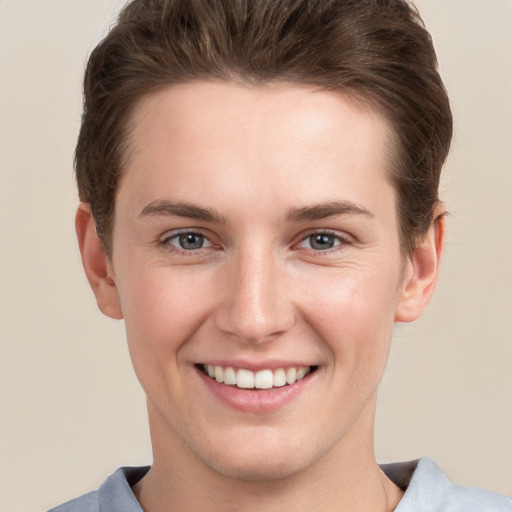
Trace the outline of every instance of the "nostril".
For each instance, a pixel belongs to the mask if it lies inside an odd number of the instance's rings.
[[[292,303],[288,298],[286,290],[282,289],[283,278],[270,264],[263,262],[263,256],[256,258],[253,254],[251,262],[246,262],[236,275],[231,276],[229,283],[224,289],[223,299],[219,303],[214,313],[216,326],[224,333],[234,335],[241,341],[249,343],[260,343],[274,340],[287,331],[294,325],[296,318],[295,310]]]
[[[278,314],[269,313],[265,315],[255,315],[248,311],[245,312],[241,311],[218,315],[217,321],[217,327],[224,333],[234,336],[243,342],[252,343],[266,343],[277,339],[291,329],[294,323],[295,319],[293,312],[286,314],[286,312],[275,312]]]

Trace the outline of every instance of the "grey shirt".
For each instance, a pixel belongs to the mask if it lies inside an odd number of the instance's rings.
[[[479,489],[454,485],[431,459],[424,457],[415,461],[382,465],[381,467],[391,480],[406,491],[395,512],[512,512],[512,498],[510,498]],[[143,512],[131,489],[147,472],[150,467],[126,467],[119,469],[105,481],[99,489],[54,508],[50,512]]]

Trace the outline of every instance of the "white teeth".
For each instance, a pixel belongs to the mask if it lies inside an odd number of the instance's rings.
[[[234,369],[230,367],[229,367],[224,370],[224,383],[228,385],[236,385],[237,383],[237,378],[236,373]]]
[[[290,368],[286,371],[286,380],[289,385],[295,383],[296,379],[297,372],[296,368],[292,368],[294,367]]]
[[[245,369],[240,369],[236,370],[231,367],[224,367],[216,365],[204,365],[204,369],[207,374],[218,382],[231,386],[235,386],[245,389],[270,389],[273,387],[280,387],[293,384],[302,379],[311,371],[311,367],[291,367],[286,369],[280,368],[273,371],[269,369],[262,370],[255,372]]]
[[[216,382],[222,383],[224,380],[224,372],[221,366],[215,366],[215,379],[218,381]]]
[[[242,369],[237,370],[237,386],[240,388],[248,388],[246,389],[254,388],[254,373],[248,370]]]
[[[270,370],[262,370],[264,371],[259,371],[255,374],[254,387],[260,389],[270,389],[273,385],[273,372]]]
[[[309,374],[309,368],[304,367],[297,369],[297,374],[296,379],[297,381],[303,379],[308,372]]]
[[[286,385],[286,374],[284,370],[285,369],[280,368],[280,369],[275,370],[273,376],[273,383],[274,387],[281,387],[285,385]]]

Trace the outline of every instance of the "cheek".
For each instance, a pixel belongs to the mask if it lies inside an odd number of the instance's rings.
[[[149,268],[138,274],[137,279],[123,280],[124,284],[120,291],[121,300],[125,321],[128,343],[135,366],[152,361],[153,365],[172,364],[179,356],[180,348],[201,325],[209,315],[212,304],[211,294],[207,286],[210,280],[206,278],[199,281],[182,272],[177,272],[165,267]]]
[[[398,296],[398,275],[394,276],[393,272],[386,273],[345,270],[331,276],[325,288],[309,287],[307,292],[303,290],[302,295],[307,298],[307,303],[303,303],[302,309],[307,322],[325,342],[329,349],[336,365],[342,365],[346,371],[349,367],[354,371],[361,366],[368,373],[372,367],[379,372],[385,364],[394,323],[394,313]]]

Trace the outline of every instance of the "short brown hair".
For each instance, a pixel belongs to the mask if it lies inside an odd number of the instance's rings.
[[[84,106],[81,128],[75,155],[75,166],[80,199],[90,204],[98,232],[109,254],[112,250],[111,235],[115,206],[115,196],[123,168],[130,114],[138,100],[145,94],[169,85],[197,80],[214,79],[261,84],[276,82],[297,83],[318,86],[350,96],[383,113],[392,127],[396,148],[390,175],[397,193],[402,245],[405,251],[411,251],[430,226],[437,203],[440,172],[448,153],[452,134],[452,118],[448,98],[438,71],[437,61],[431,38],[414,6],[404,0],[132,0],[120,13],[117,23],[91,54],[84,79]]]

